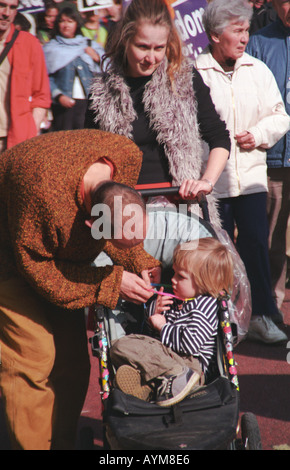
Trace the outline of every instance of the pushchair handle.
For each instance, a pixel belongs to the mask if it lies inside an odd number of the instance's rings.
[[[141,189],[137,189],[140,194],[144,197],[150,197],[162,195],[162,196],[178,194],[179,190],[179,186],[173,186],[175,187],[155,188]],[[201,208],[204,220],[205,220],[209,222],[210,220],[209,216],[207,199],[205,194],[202,190],[197,194],[196,198],[200,207]]]
[[[139,191],[138,187],[136,188],[139,193],[144,197],[150,197],[162,195],[171,195],[178,194],[179,190],[179,187],[178,186],[174,187],[155,188],[141,189]]]

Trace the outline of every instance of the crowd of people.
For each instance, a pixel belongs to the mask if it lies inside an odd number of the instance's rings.
[[[45,11],[34,15],[16,12],[19,5],[18,0],[6,0],[1,8],[1,46],[11,42],[15,29],[17,36],[14,43],[3,59],[2,69],[6,70],[1,85],[1,95],[6,106],[2,109],[3,119],[1,123],[1,149],[3,150],[47,130],[51,131],[84,128],[84,115],[87,103],[89,85],[94,73],[100,72],[100,64],[113,27],[119,17],[121,4],[117,1],[108,9],[85,12],[78,11],[75,1],[45,1]],[[25,84],[15,81],[20,73],[25,74]]]
[[[83,308],[99,303],[113,310],[120,298],[136,303],[147,303],[152,296],[151,282],[160,283],[161,264],[142,247],[150,226],[143,200],[133,187],[149,184],[179,187],[179,200],[187,203],[191,212],[199,214],[199,207],[192,201],[201,190],[207,195],[211,222],[217,231],[224,230],[230,237],[244,263],[251,290],[252,312],[248,338],[274,344],[288,339],[277,324],[283,322],[281,308],[285,294],[287,261],[286,235],[289,216],[290,110],[287,85],[290,76],[287,59],[290,30],[290,1],[209,0],[202,17],[209,45],[194,61],[183,56],[181,41],[175,25],[169,0],[133,0],[122,14],[120,1],[112,2],[112,9],[81,12],[73,1],[48,1],[44,13],[36,15],[34,35],[30,33],[32,26],[17,14],[18,0],[0,0],[0,117],[0,311],[0,335],[2,354],[0,383],[13,449],[72,449],[74,444],[77,422],[86,394],[89,377],[89,366]],[[180,249],[190,258],[202,260],[198,266],[213,264],[206,274],[207,283],[219,285],[212,292],[200,286],[203,276],[188,263],[181,266],[175,260],[173,284],[175,294],[183,303],[172,310],[170,298],[148,307],[150,322],[159,335],[153,351],[173,351],[176,359],[170,370],[159,363],[158,379],[162,376],[170,385],[168,392],[157,395],[160,406],[169,406],[184,398],[197,383],[204,383],[209,360],[214,355],[217,311],[216,298],[221,289],[230,292],[232,266],[220,245],[204,248],[200,245]],[[120,196],[126,207],[138,204],[142,209],[140,218],[141,233],[129,237],[127,219],[122,216],[111,240],[94,239],[91,232],[94,222],[91,212],[94,204],[107,204],[111,209],[114,196]],[[128,359],[127,340],[121,340],[112,352],[120,369],[117,376],[121,389],[128,390],[128,376],[136,384],[137,396],[147,392],[153,377],[143,365]],[[113,265],[99,266],[92,262],[105,251],[113,261]],[[175,204],[177,199],[162,198],[163,206]],[[180,322],[187,327],[186,339],[180,332]],[[131,350],[136,351],[135,338],[131,338]],[[142,384],[142,372],[147,377],[145,389]],[[188,356],[187,361],[178,361],[178,355]],[[224,273],[218,284],[218,270]],[[208,335],[199,334],[206,328]]]

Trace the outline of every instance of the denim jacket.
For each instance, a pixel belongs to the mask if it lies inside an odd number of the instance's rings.
[[[251,36],[247,48],[247,52],[253,56],[263,61],[271,70],[275,77],[283,99],[285,104],[286,111],[290,116],[290,28],[286,28],[280,19],[267,26]],[[275,144],[272,148],[267,151],[267,164],[269,168],[290,167],[290,130],[286,135]]]
[[[73,87],[75,76],[78,76],[82,85],[86,98],[88,95],[90,86],[95,73],[100,72],[100,66],[96,63],[91,58],[85,51],[88,46],[92,47],[98,54],[101,60],[104,53],[104,48],[95,41],[91,41],[80,34],[73,38],[65,38],[61,36],[57,36],[43,46],[46,60],[47,70],[49,75],[51,94],[53,101],[58,95],[63,94],[72,97]]]
[[[63,94],[72,97],[73,85],[76,73],[79,77],[87,98],[92,80],[94,76],[94,73],[90,71],[89,66],[79,57],[70,62],[67,66],[60,69],[56,72],[54,74],[50,74],[49,78],[50,80],[51,95],[54,100],[58,95]]]

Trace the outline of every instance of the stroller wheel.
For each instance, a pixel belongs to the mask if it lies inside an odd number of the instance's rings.
[[[257,420],[253,413],[245,413],[241,419],[241,429],[242,439],[243,445],[245,450],[262,450],[262,444],[261,439],[260,432]]]

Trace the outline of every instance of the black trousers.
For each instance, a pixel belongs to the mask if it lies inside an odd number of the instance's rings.
[[[75,100],[75,105],[71,108],[66,108],[58,104],[52,104],[53,122],[53,126],[52,124],[53,131],[66,130],[83,129],[84,125],[85,115],[88,103],[88,99],[84,99],[80,100]]]
[[[233,241],[235,223],[238,231],[237,240],[237,248],[241,258],[244,263],[250,284],[251,288],[252,302],[252,315],[262,315],[274,317],[278,314],[277,307],[273,297],[271,285],[271,277],[268,247],[268,236],[269,232],[266,208],[267,197],[267,193],[263,192],[229,198],[224,198],[219,200],[219,209],[222,221],[222,226],[228,233]]]

